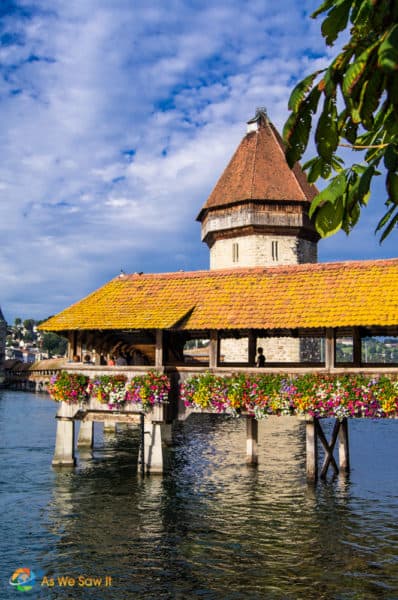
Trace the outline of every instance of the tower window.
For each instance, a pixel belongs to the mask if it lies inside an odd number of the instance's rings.
[[[233,262],[239,262],[239,244],[237,243],[233,243],[232,246],[232,258]]]
[[[278,261],[278,241],[272,241],[272,260],[274,261]]]

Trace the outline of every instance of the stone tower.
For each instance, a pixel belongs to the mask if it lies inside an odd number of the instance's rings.
[[[319,237],[308,217],[308,209],[311,201],[317,193],[315,186],[309,184],[300,166],[296,165],[292,171],[286,163],[282,139],[268,118],[264,109],[258,109],[254,118],[248,122],[248,131],[197,217],[202,226],[202,241],[206,242],[210,250],[210,269],[220,269],[224,268],[286,265],[317,261],[317,244]]]
[[[0,309],[0,387],[2,387],[4,383],[4,367],[5,351],[6,341],[7,329],[7,325],[2,313],[1,308]]]
[[[308,216],[310,203],[318,192],[314,185],[309,184],[304,173],[298,164],[291,170],[286,162],[283,142],[279,134],[268,118],[265,109],[258,109],[254,118],[249,121],[247,132],[197,217],[201,223],[202,241],[206,242],[210,251],[210,269],[219,269],[257,267],[270,267],[317,262],[317,244],[319,236]],[[313,348],[318,349],[318,343],[285,337],[277,338],[257,339],[257,346],[263,347],[267,362],[295,362],[314,354]],[[248,339],[221,339],[221,355],[225,362],[240,362],[248,359]]]

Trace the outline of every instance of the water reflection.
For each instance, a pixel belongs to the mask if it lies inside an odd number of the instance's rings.
[[[112,588],[42,589],[37,598],[123,598],[290,599],[398,599],[398,536],[396,526],[398,503],[397,465],[390,466],[386,462],[398,448],[397,423],[355,423],[351,428],[353,471],[350,479],[338,479],[308,487],[305,478],[303,425],[294,419],[272,419],[259,425],[259,469],[248,467],[245,462],[245,421],[214,416],[194,417],[176,427],[174,447],[169,450],[170,472],[162,477],[140,478],[136,473],[138,430],[124,428],[110,438],[97,432],[93,455],[80,460],[76,471],[55,472],[42,460],[43,491],[36,545],[29,550],[31,558],[50,576],[73,575],[112,576]],[[27,529],[31,491],[28,483],[20,506],[13,513],[19,527]],[[368,440],[372,438],[379,449],[388,432],[391,447],[372,464]],[[53,441],[44,421],[35,423],[47,440],[50,454]],[[10,543],[23,547],[22,534]],[[9,480],[6,493],[12,495],[13,487]],[[395,479],[389,476],[395,466]],[[33,459],[32,469],[38,468]]]
[[[106,591],[108,597],[138,597],[155,597],[186,598],[190,596],[217,598],[318,598],[343,597],[343,589],[370,599],[380,589],[392,593],[397,582],[396,563],[373,551],[380,545],[380,530],[388,534],[388,525],[384,522],[375,525],[375,515],[360,514],[350,494],[350,482],[341,480],[314,488],[305,483],[303,425],[293,419],[271,419],[260,426],[260,469],[253,469],[245,465],[245,422],[213,417],[196,417],[176,429],[175,436],[176,446],[171,452],[171,473],[161,478],[155,477],[142,480],[134,475],[138,431],[122,432],[115,441],[100,449],[94,462],[83,464],[75,475],[58,474],[54,489],[54,502],[50,516],[55,531],[65,528],[57,547],[57,569],[79,574],[79,569],[95,574],[112,575],[115,588]]]

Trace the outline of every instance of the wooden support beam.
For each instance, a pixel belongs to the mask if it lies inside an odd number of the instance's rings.
[[[249,331],[248,338],[248,362],[249,366],[255,366],[256,362],[256,348],[257,338],[256,334],[252,331]]]
[[[346,417],[341,423],[341,426],[339,432],[339,462],[340,470],[346,472],[350,470],[349,442],[348,431],[348,421]]]
[[[69,361],[72,361],[75,354],[75,340],[76,332],[70,332],[68,333],[68,337],[67,356]]]
[[[337,475],[339,470],[333,455],[334,446],[335,446],[339,431],[340,427],[340,421],[336,419],[332,434],[331,440],[332,441],[328,442],[325,436],[321,426],[319,420],[315,420],[315,424],[317,429],[317,434],[325,450],[325,458],[322,467],[320,475],[321,479],[325,479],[330,464]]]
[[[360,331],[358,327],[354,327],[353,329],[353,333],[352,337],[353,341],[353,362],[354,366],[359,367],[361,366],[362,360],[362,347]]]
[[[210,331],[209,354],[209,368],[217,368],[219,361],[219,337],[217,331]]]
[[[164,354],[163,349],[163,330],[157,329],[156,332],[156,339],[155,360],[155,367],[159,368],[163,367],[164,362],[163,358]]]
[[[335,368],[335,331],[333,328],[326,328],[325,345],[325,366],[328,370]]]
[[[318,455],[317,434],[317,430],[315,422],[315,419],[311,418],[306,421],[306,468],[307,480],[314,482],[318,479]]]
[[[252,416],[246,416],[246,422],[247,440],[246,447],[247,451],[246,460],[247,464],[254,465],[258,465],[258,421]]]
[[[71,360],[77,353],[77,333],[78,332],[74,331],[72,333],[72,338],[71,342],[72,346],[72,353]]]
[[[81,333],[80,331],[76,333],[76,350],[75,354],[79,357],[80,361],[83,361],[83,355],[82,357],[83,350],[82,335],[82,331]]]

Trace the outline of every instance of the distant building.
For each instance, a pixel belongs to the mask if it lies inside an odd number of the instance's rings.
[[[7,324],[4,318],[0,307],[0,387],[2,387],[4,383],[4,370],[5,350],[7,330]]]

